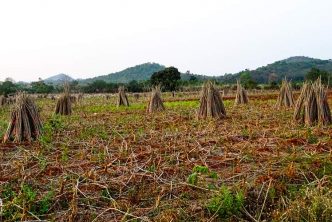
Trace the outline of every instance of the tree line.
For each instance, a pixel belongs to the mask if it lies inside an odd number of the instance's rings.
[[[114,93],[118,91],[119,86],[125,86],[126,89],[131,92],[143,92],[150,91],[152,86],[160,85],[163,91],[174,91],[184,87],[193,87],[202,85],[205,80],[199,80],[193,75],[187,80],[181,80],[181,74],[176,67],[169,67],[154,73],[149,80],[143,81],[137,81],[133,80],[128,83],[109,83],[103,80],[99,80],[83,85],[76,81],[77,80],[70,82],[70,87],[73,92],[96,93]],[[25,91],[29,93],[39,93],[41,94],[58,93],[63,91],[63,86],[48,84],[41,80],[29,84],[15,83],[12,81],[8,80],[0,83],[0,95],[9,95],[19,91]],[[330,85],[330,81],[331,73],[317,68],[312,68],[305,76],[305,80],[314,81],[318,78],[321,78],[323,84]],[[255,81],[247,70],[240,73],[239,79],[242,85],[247,89],[261,88],[262,86]],[[279,84],[276,80],[277,78],[271,74],[268,79],[267,83],[263,85],[264,88],[277,89]],[[222,85],[227,83],[221,81],[215,80],[216,84]],[[295,84],[301,84],[299,80],[293,82],[295,88],[299,87]]]

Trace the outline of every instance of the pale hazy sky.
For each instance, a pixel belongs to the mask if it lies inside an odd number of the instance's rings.
[[[302,55],[325,59],[332,58],[332,0],[185,0],[49,0],[0,0],[0,81],[9,76],[17,80],[31,81],[64,72],[75,78],[83,78],[106,74],[146,62],[155,62],[168,66],[175,66],[181,71],[189,70],[194,73],[213,75],[236,72],[248,68],[253,69],[291,56]]]

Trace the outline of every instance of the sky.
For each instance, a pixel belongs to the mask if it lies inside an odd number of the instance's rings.
[[[192,73],[210,75],[222,75],[226,73],[233,73],[246,69],[252,69],[293,56],[306,56],[330,60],[332,51],[332,0],[179,0],[35,0],[2,0],[0,4],[0,81],[10,76],[17,81],[32,81],[61,73],[65,73],[75,78],[85,78],[112,73],[136,65],[148,62],[154,62],[169,66],[176,66],[182,73],[188,70]]]

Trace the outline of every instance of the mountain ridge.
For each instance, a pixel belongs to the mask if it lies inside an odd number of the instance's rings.
[[[234,83],[240,77],[243,72],[248,72],[255,81],[259,83],[265,83],[269,82],[269,79],[273,74],[276,81],[280,81],[282,78],[286,77],[291,80],[296,81],[302,81],[304,78],[306,73],[312,68],[318,68],[332,73],[332,60],[327,60],[319,59],[303,56],[294,56],[271,63],[257,68],[253,70],[244,70],[237,73],[214,76],[209,76],[202,74],[193,74],[181,73],[181,80],[189,80],[193,76],[200,80],[211,79],[227,83]],[[106,82],[119,83],[127,83],[133,80],[140,81],[149,80],[152,74],[165,68],[166,66],[156,63],[149,62],[138,65],[116,72],[85,79],[78,79],[79,83],[84,84],[92,83],[93,81],[102,80]],[[45,83],[52,83],[57,84],[62,83],[65,81],[71,81],[75,80],[68,75],[62,73],[45,79]]]
[[[74,80],[73,78],[66,74],[62,73],[56,75],[54,75],[45,79],[44,80],[45,83],[62,84],[65,82],[70,82]]]
[[[166,67],[157,63],[153,63],[149,62],[145,63],[131,67],[124,69],[124,70],[108,74],[82,80],[81,81],[81,82],[86,83],[90,83],[97,80],[104,80],[105,82],[122,83],[127,83],[133,80],[140,81],[148,80],[154,72],[156,72],[165,69]]]
[[[276,81],[281,81],[286,76],[289,80],[296,81],[303,81],[305,77],[306,73],[308,73],[311,68],[317,68],[332,73],[332,62],[330,59],[326,60],[313,58],[304,56],[294,56],[286,59],[280,60],[264,66],[259,67],[254,70],[244,70],[234,74],[229,74],[222,76],[218,77],[218,80],[229,83],[235,83],[240,77],[243,72],[247,72],[251,75],[252,79],[259,83],[269,83],[269,78],[273,75]]]

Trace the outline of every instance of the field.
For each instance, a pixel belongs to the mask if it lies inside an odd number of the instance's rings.
[[[40,109],[43,123],[43,136],[37,141],[30,144],[0,144],[0,196],[2,203],[0,221],[35,220],[62,221],[320,221],[332,221],[332,201],[331,186],[332,160],[330,152],[332,145],[332,127],[308,127],[292,122],[293,109],[277,110],[274,106],[277,98],[271,94],[267,96],[259,95],[250,96],[249,105],[234,106],[233,96],[227,97],[224,101],[228,118],[221,120],[197,120],[196,113],[199,103],[197,96],[184,95],[173,98],[169,95],[164,95],[166,111],[153,114],[146,114],[147,98],[142,96],[137,101],[130,95],[131,106],[117,108],[115,95],[108,100],[103,97],[87,97],[75,104],[71,116],[53,116],[55,102],[50,99],[37,99],[37,104]],[[10,118],[10,107],[0,108],[0,137],[2,138]]]

